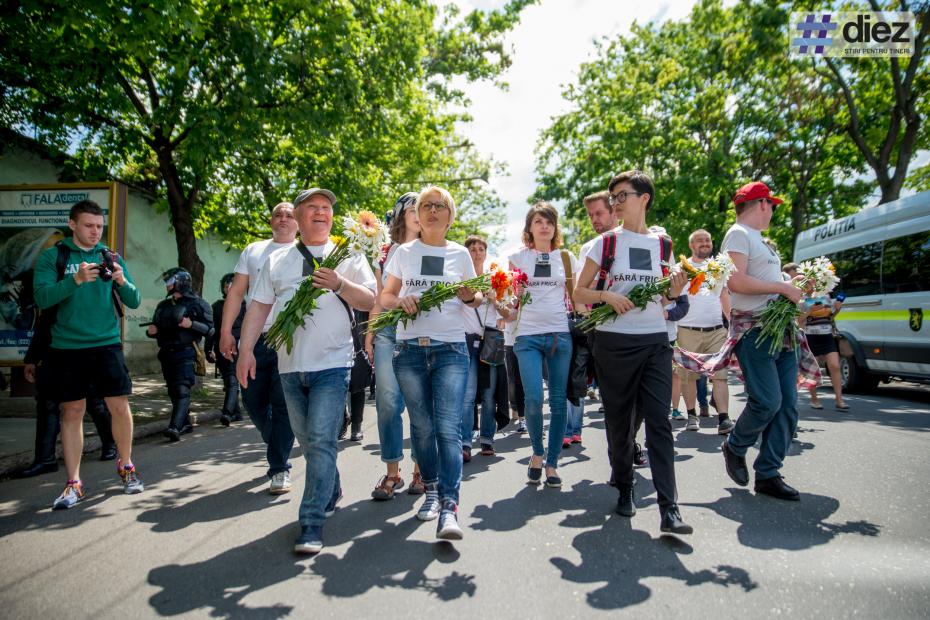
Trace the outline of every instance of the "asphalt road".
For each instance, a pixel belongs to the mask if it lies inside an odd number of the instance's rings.
[[[368,495],[381,474],[373,407],[366,409],[365,441],[360,445],[343,442],[339,458],[345,497],[324,530],[326,549],[314,559],[299,559],[292,552],[304,464],[295,447],[294,493],[279,497],[268,496],[261,440],[252,426],[202,427],[176,445],[153,439],[138,446],[135,459],[148,488],[139,496],[123,496],[111,463],[88,462],[83,469],[89,498],[70,511],[52,512],[48,507],[60,490],[62,475],[0,482],[0,614],[5,618],[142,618],[158,616],[253,618],[316,617],[418,618],[435,617],[588,617],[606,612],[667,617],[928,617],[930,613],[930,490],[930,389],[910,387],[881,388],[875,396],[849,396],[850,413],[832,411],[832,396],[823,392],[824,411],[812,411],[801,398],[801,432],[782,473],[803,494],[800,503],[781,502],[735,486],[725,475],[717,436],[709,419],[698,434],[676,429],[678,486],[683,518],[696,528],[692,537],[662,537],[649,469],[638,470],[637,515],[631,520],[612,514],[616,493],[608,486],[603,423],[595,402],[588,405],[583,447],[572,447],[562,458],[563,491],[526,487],[525,470],[530,451],[528,438],[508,433],[497,441],[497,457],[476,457],[465,467],[460,514],[466,538],[454,544],[434,542],[435,523],[420,523],[413,517],[419,500],[404,493],[388,503],[373,503]],[[741,410],[742,394],[733,395],[730,410]]]

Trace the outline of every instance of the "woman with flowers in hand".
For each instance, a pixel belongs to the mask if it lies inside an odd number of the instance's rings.
[[[390,310],[400,308],[407,315],[397,326],[393,365],[395,373],[411,417],[412,438],[426,490],[424,501],[417,513],[418,519],[426,521],[438,518],[437,539],[461,540],[463,533],[457,518],[462,467],[461,421],[469,364],[461,305],[477,308],[483,303],[482,293],[461,287],[455,297],[444,302],[437,308],[421,311],[418,303],[422,294],[435,285],[453,284],[477,277],[467,248],[445,239],[455,217],[455,201],[446,189],[430,185],[420,192],[414,207],[420,226],[420,238],[401,245],[386,267],[388,277],[379,299],[380,307]]]
[[[835,408],[839,411],[848,411],[850,406],[844,403],[840,370],[840,360],[835,333],[835,318],[842,308],[842,301],[827,295],[806,297],[801,306],[802,310],[800,321],[812,353],[818,360],[826,363],[835,397]],[[818,398],[816,385],[808,388],[811,400],[810,406],[818,410],[824,408]]]
[[[396,327],[390,326],[375,332],[369,329],[366,334],[365,347],[370,359],[374,360],[376,405],[381,458],[386,466],[386,473],[379,481],[371,494],[373,499],[380,501],[390,500],[405,484],[400,472],[400,463],[403,458],[403,424],[402,413],[405,407],[404,399],[394,371],[393,358],[396,339]],[[384,249],[375,271],[379,296],[388,279],[386,268],[401,246],[418,238],[420,234],[420,227],[415,206],[417,196],[416,192],[407,192],[397,199],[390,214],[389,226],[390,242]],[[412,480],[407,491],[414,495],[423,494],[425,490],[419,468],[416,464],[416,445],[411,446],[411,457],[415,464]],[[370,314],[370,320],[375,319],[382,310],[377,300]]]
[[[654,185],[650,177],[639,170],[619,173],[608,184],[609,201],[624,224],[600,237],[589,251],[575,291],[575,302],[586,304],[610,304],[617,316],[598,325],[594,354],[608,428],[613,478],[619,491],[616,513],[632,518],[636,511],[633,499],[633,460],[636,413],[645,420],[649,463],[661,513],[661,531],[682,534],[692,533],[692,527],[683,522],[677,504],[673,437],[667,412],[672,392],[672,356],[663,308],[681,295],[688,280],[687,274],[678,270],[670,273],[668,292],[650,298],[644,308],[638,307],[629,297],[635,287],[656,282],[663,277],[663,255],[670,261],[672,251],[664,251],[661,236],[649,230],[645,219],[655,197]],[[605,287],[597,286],[604,245],[615,241],[614,259],[607,273]]]
[[[524,248],[508,257],[511,270],[518,270],[527,276],[525,301],[511,317],[514,322],[514,352],[517,358],[525,396],[525,416],[533,450],[528,469],[528,483],[540,484],[545,459],[546,487],[560,488],[562,484],[557,469],[567,418],[567,387],[572,348],[568,317],[568,301],[571,295],[567,284],[577,270],[577,262],[571,253],[559,250],[562,241],[556,209],[550,203],[538,202],[528,211],[523,232]],[[548,446],[543,443],[543,364],[548,366],[550,416]]]

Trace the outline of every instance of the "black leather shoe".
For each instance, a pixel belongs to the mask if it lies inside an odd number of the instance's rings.
[[[776,476],[771,478],[759,479],[757,478],[754,485],[754,489],[757,494],[765,494],[779,499],[791,501],[800,501],[800,496],[798,491],[784,482],[782,476]]]
[[[671,506],[662,516],[660,530],[665,533],[684,534],[692,534],[693,530],[692,526],[686,524],[682,519],[679,510],[677,506]]]
[[[56,461],[55,463],[35,463],[18,473],[16,477],[19,478],[29,478],[48,473],[58,472],[59,467]]]
[[[730,478],[737,484],[744,487],[748,485],[749,479],[749,474],[745,458],[737,455],[729,448],[727,439],[723,441],[722,448],[727,472]]]
[[[615,511],[618,514],[625,517],[631,517],[636,514],[636,510],[634,502],[633,486],[618,486],[619,494]]]
[[[189,434],[193,432],[193,428],[192,424],[188,423],[187,422],[182,428],[180,432],[182,434]]]
[[[220,419],[221,426],[228,427],[230,424],[231,419],[229,415],[225,413],[222,413]]]
[[[180,440],[181,433],[176,429],[170,427],[163,431],[163,435],[171,442],[176,442]]]
[[[116,446],[111,444],[112,445],[102,446],[99,461],[110,461],[115,460],[118,456],[118,451]]]

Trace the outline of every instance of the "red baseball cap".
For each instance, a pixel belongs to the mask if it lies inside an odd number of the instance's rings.
[[[770,189],[763,183],[758,181],[749,183],[739,188],[733,198],[734,205],[738,205],[746,202],[765,198],[770,200],[775,204],[782,204],[783,200],[771,195]]]

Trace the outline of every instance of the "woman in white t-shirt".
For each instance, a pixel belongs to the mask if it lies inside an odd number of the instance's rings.
[[[569,253],[558,249],[561,244],[557,211],[550,203],[539,202],[528,211],[523,232],[524,248],[508,257],[511,269],[519,269],[528,276],[527,288],[532,301],[510,317],[514,322],[514,352],[517,356],[524,392],[525,417],[533,448],[528,470],[529,484],[539,484],[542,477],[543,462],[545,457],[546,487],[559,488],[562,482],[556,471],[567,420],[567,386],[572,346],[569,328],[566,283],[576,269],[576,259]],[[550,411],[548,451],[543,442],[543,364],[547,364]]]
[[[465,289],[460,290],[457,298],[447,301],[439,308],[420,313],[418,303],[421,294],[434,284],[460,282],[476,276],[470,255],[464,247],[444,238],[454,220],[455,202],[447,190],[430,185],[421,192],[416,202],[416,211],[421,228],[420,238],[401,246],[386,267],[388,278],[380,297],[380,305],[387,309],[400,308],[415,318],[398,324],[393,364],[411,419],[412,437],[426,490],[426,497],[417,514],[420,520],[438,519],[437,538],[450,540],[461,539],[463,535],[457,519],[462,467],[461,421],[469,364],[462,311],[463,304],[476,308],[484,301],[481,293]]]
[[[404,487],[404,481],[400,474],[400,463],[403,458],[403,424],[402,413],[405,407],[403,396],[394,373],[393,360],[396,331],[395,327],[387,327],[375,333],[367,332],[365,340],[365,348],[369,358],[374,361],[376,402],[381,461],[386,464],[386,474],[380,479],[371,495],[373,499],[381,501],[392,499],[395,493]],[[386,268],[400,246],[418,238],[420,231],[415,205],[417,194],[409,191],[398,198],[391,212],[389,227],[391,241],[375,269],[379,296],[388,278]],[[410,494],[417,495],[425,492],[419,469],[415,463],[412,481],[407,489]],[[374,319],[382,310],[377,300],[368,320]],[[416,463],[415,447],[411,446],[411,459]]]
[[[670,290],[665,298],[656,297],[643,310],[637,309],[627,295],[636,285],[655,281],[663,276],[661,260],[663,253],[661,237],[647,228],[646,215],[655,194],[653,181],[641,171],[628,171],[615,176],[609,184],[610,202],[624,224],[602,235],[590,250],[578,281],[574,299],[579,303],[610,304],[619,316],[599,326],[596,332],[594,354],[608,428],[613,475],[619,494],[616,512],[629,518],[636,512],[633,500],[633,459],[635,432],[635,411],[645,420],[649,460],[661,515],[661,531],[683,534],[691,533],[692,528],[683,522],[678,508],[674,466],[674,442],[668,417],[668,407],[672,391],[672,355],[663,307],[678,298],[687,282],[687,276],[678,270],[672,274]],[[606,290],[596,290],[597,277],[602,268],[599,262],[604,244],[611,234],[616,238],[616,248],[609,272]]]

